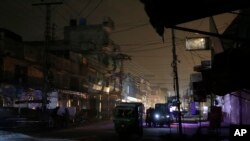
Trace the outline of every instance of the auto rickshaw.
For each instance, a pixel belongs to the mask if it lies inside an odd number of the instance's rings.
[[[140,136],[144,135],[143,134],[143,117],[144,105],[141,103],[127,103],[123,102],[125,103],[121,103],[114,108],[113,113],[113,119],[115,130],[120,136],[124,136],[124,135],[136,133]]]

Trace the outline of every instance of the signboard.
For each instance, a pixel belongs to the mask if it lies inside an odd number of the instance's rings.
[[[208,50],[209,48],[209,38],[207,37],[194,37],[192,38],[186,38],[186,50],[190,51],[193,50]]]

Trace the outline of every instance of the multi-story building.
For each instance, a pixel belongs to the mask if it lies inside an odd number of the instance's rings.
[[[1,56],[0,60],[1,70],[0,77],[1,75],[1,86],[0,91],[1,95],[0,96],[1,106],[9,106],[14,104],[12,100],[16,98],[20,95],[16,94],[18,93],[17,87],[21,84],[20,83],[24,84],[26,81],[27,72],[27,68],[26,68],[20,65],[25,63],[23,53],[23,45],[21,44],[22,40],[21,36],[18,35],[8,30],[4,29],[0,29],[0,50]]]
[[[151,90],[150,83],[141,77],[137,75],[129,73],[125,73],[124,76],[122,84],[123,84],[122,93],[122,101],[127,102],[140,102],[144,103],[145,107],[147,107],[148,96],[147,98],[147,96],[151,94]]]
[[[39,48],[33,49],[29,47],[31,46],[24,45],[22,41],[20,36],[6,29],[2,29],[1,32],[1,89],[1,106],[17,106],[21,107],[26,106],[31,108],[35,108],[37,106],[41,105],[42,101],[41,102],[42,97],[43,81],[43,63],[41,59],[43,55]],[[52,108],[53,106],[49,104],[48,106]]]
[[[80,53],[84,57],[86,62],[88,66],[87,74],[88,90],[87,88],[89,103],[89,108],[94,109],[95,113],[99,113],[100,117],[106,118],[111,116],[111,112],[117,101],[119,102],[120,96],[120,85],[119,81],[120,77],[114,74],[120,71],[119,66],[119,61],[115,60],[115,56],[119,51],[119,46],[114,43],[109,37],[110,32],[113,28],[113,22],[109,18],[104,20],[102,24],[96,25],[88,25],[84,24],[76,25],[72,25],[65,27],[65,42],[69,44],[71,48],[71,51]]]
[[[35,41],[31,42],[22,42],[21,37],[7,30],[1,30],[0,46],[1,50],[1,106],[14,106],[21,103],[32,108],[41,106],[44,97],[50,99],[50,104],[47,105],[47,108],[55,108],[56,106],[73,107],[76,109],[88,109],[90,116],[98,116],[110,117],[112,109],[120,98],[120,94],[119,77],[113,74],[119,71],[119,62],[114,59],[114,53],[119,50],[118,46],[113,43],[109,38],[110,25],[105,21],[101,25],[77,25],[75,24],[65,27],[65,39],[60,41],[51,41],[47,47],[47,51],[45,51],[44,42]],[[48,86],[45,93],[44,91],[45,86]],[[33,99],[33,103],[28,102]]]

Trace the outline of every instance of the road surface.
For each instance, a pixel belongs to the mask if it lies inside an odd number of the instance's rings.
[[[203,139],[201,141],[212,140],[216,137],[211,136],[211,134],[208,136],[204,136],[204,132],[208,132],[204,129],[200,130],[203,135],[201,136],[196,136],[198,130],[199,124],[195,123],[183,123],[183,132],[184,136],[180,137],[176,135],[178,135],[178,124],[171,125],[171,128],[164,127],[162,128],[154,128],[144,127],[144,133],[142,137],[135,135],[126,136],[121,138],[115,132],[114,127],[112,121],[102,121],[80,127],[49,131],[45,130],[40,132],[25,133],[16,133],[4,131],[0,131],[0,141],[124,141],[122,140],[131,141],[135,140],[138,141],[147,141],[178,140],[193,140],[195,136],[198,139]],[[223,133],[220,131],[219,134],[228,134],[224,130]],[[220,139],[225,141],[228,139]]]

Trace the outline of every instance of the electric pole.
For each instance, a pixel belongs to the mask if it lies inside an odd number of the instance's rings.
[[[44,113],[46,110],[47,98],[47,94],[49,86],[49,80],[48,75],[49,71],[48,64],[48,55],[49,43],[51,39],[51,32],[50,34],[51,28],[51,5],[58,5],[63,3],[61,2],[43,2],[39,3],[31,4],[34,6],[46,6],[46,10],[45,25],[45,46],[43,52],[44,53],[43,56],[43,68],[44,82],[42,98],[42,109]]]
[[[182,123],[181,118],[180,103],[179,88],[178,76],[177,63],[178,61],[176,53],[175,39],[175,35],[173,27],[171,30],[172,36],[172,41],[173,49],[172,47],[173,60],[172,64],[174,75],[174,85],[177,97],[177,101],[178,115],[179,130],[179,134],[182,135]]]
[[[116,60],[120,60],[121,61],[120,72],[120,76],[119,74],[120,80],[120,89],[122,95],[122,89],[124,74],[124,63],[123,65],[125,59],[126,60],[131,60],[131,57],[130,56],[125,54],[120,53],[116,55],[115,58]]]

